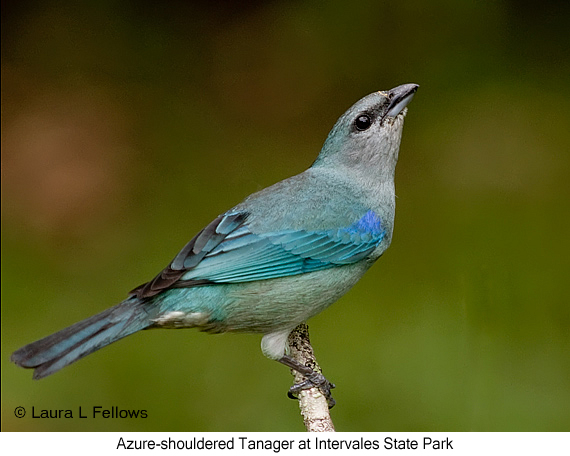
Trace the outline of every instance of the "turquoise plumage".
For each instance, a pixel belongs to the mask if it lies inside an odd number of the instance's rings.
[[[180,279],[185,281],[198,280],[213,283],[231,283],[270,279],[305,273],[356,262],[367,256],[383,240],[384,232],[380,226],[380,221],[372,211],[368,211],[364,216],[349,227],[316,231],[293,230],[260,234],[255,234],[248,230],[247,224],[238,227],[213,249],[206,254],[196,266],[190,258],[184,261],[184,267],[189,269]]]

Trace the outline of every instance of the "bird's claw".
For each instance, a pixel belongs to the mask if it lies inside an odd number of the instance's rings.
[[[327,380],[320,372],[314,372],[311,374],[307,375],[305,380],[292,386],[287,393],[288,397],[292,399],[298,399],[298,396],[301,391],[313,388],[318,388],[327,400],[327,401],[330,410],[336,403],[331,393],[331,389],[335,388],[335,385]]]

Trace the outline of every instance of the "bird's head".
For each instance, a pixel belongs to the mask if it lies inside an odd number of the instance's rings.
[[[359,100],[340,117],[329,134],[313,167],[332,167],[337,168],[345,166],[352,169],[361,169],[393,177],[405,116],[407,111],[406,107],[419,87],[417,84],[404,84],[390,90],[375,92]]]

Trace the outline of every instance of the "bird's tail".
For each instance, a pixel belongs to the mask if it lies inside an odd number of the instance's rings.
[[[151,319],[144,308],[144,304],[136,298],[131,297],[115,306],[42,339],[27,345],[14,352],[10,358],[13,362],[22,367],[35,369],[33,378],[38,379],[48,376],[91,353],[124,337],[152,325]]]

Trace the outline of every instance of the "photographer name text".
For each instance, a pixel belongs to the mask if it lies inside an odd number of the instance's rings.
[[[31,417],[39,419],[71,419],[75,418],[88,419],[95,419],[99,418],[108,419],[127,419],[148,418],[148,411],[143,409],[123,409],[116,406],[109,407],[97,406],[87,407],[79,406],[78,409],[40,409],[33,406]]]

